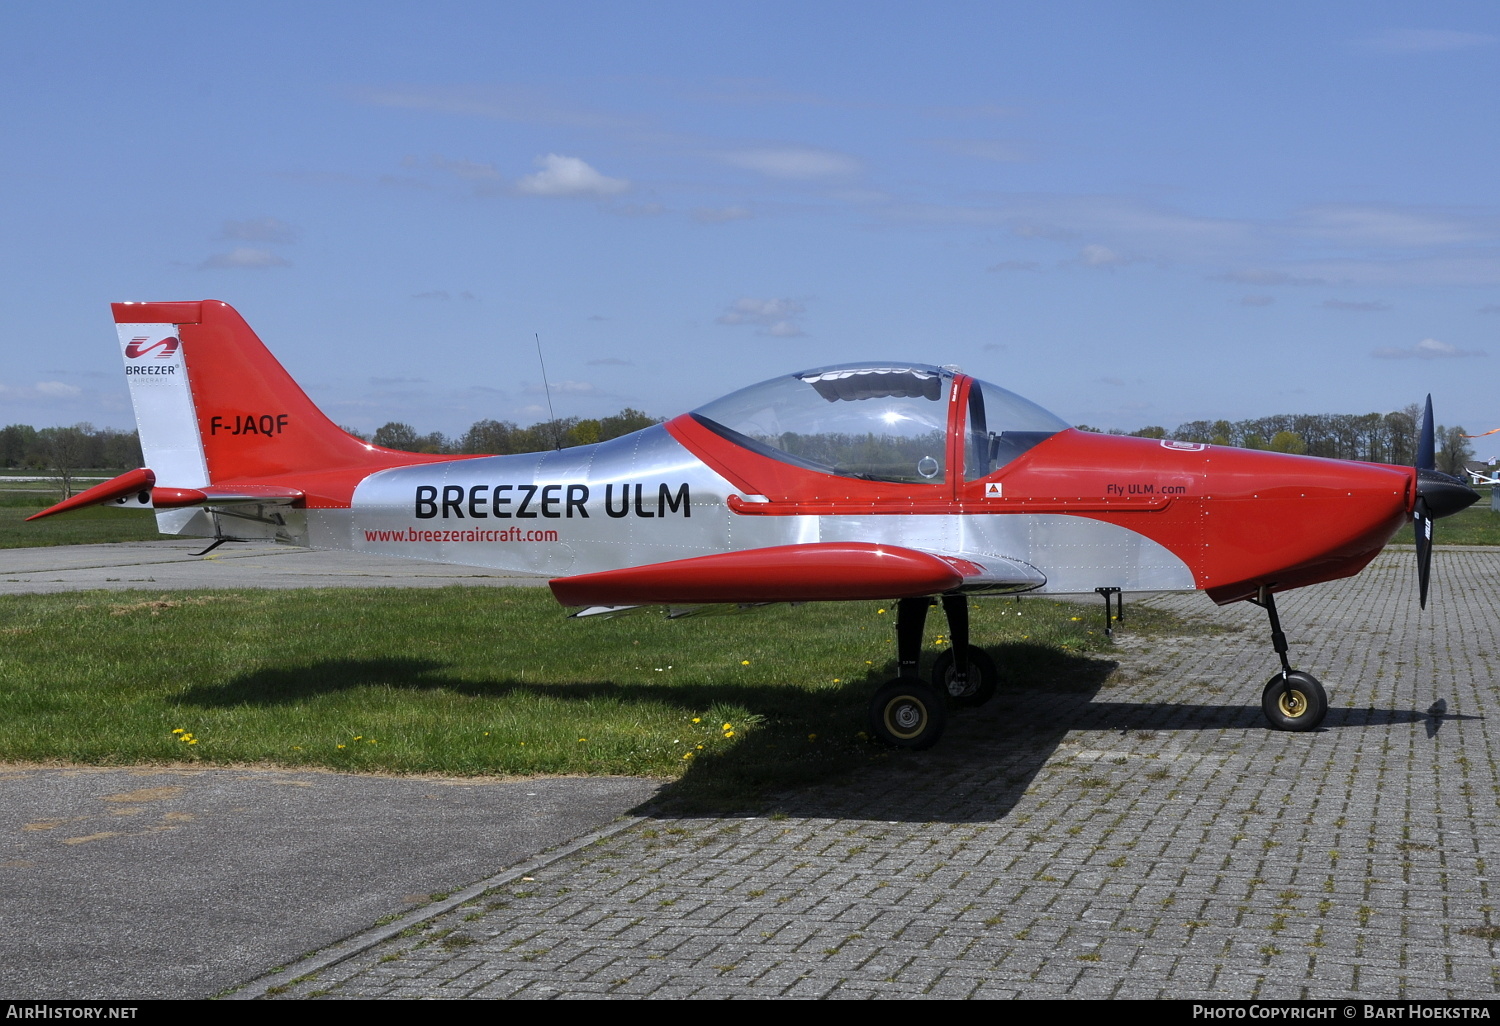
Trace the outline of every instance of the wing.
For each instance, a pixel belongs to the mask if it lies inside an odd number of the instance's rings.
[[[985,556],[980,560],[902,547],[859,542],[829,542],[745,550],[551,580],[549,584],[559,603],[569,606],[599,606],[684,605],[889,599],[958,592],[1016,592],[1032,590],[1046,583],[1045,575],[1030,565],[1002,557]]]

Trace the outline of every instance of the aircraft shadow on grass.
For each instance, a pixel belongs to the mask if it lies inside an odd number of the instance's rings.
[[[1001,670],[1001,686],[994,699],[982,708],[953,710],[942,747],[917,753],[891,751],[863,739],[867,695],[897,673],[894,660],[836,689],[809,690],[777,685],[619,683],[608,679],[546,684],[513,679],[473,680],[448,675],[450,664],[426,658],[332,659],[296,667],[260,669],[217,685],[195,685],[180,696],[181,703],[204,708],[283,705],[368,687],[447,692],[482,698],[528,695],[566,702],[608,701],[676,706],[689,716],[719,704],[743,707],[762,720],[729,750],[698,760],[651,804],[674,814],[761,815],[774,810],[801,817],[843,817],[922,822],[993,822],[1009,814],[1070,731],[1157,732],[1234,729],[1262,732],[1260,704],[1205,704],[1099,701],[1097,696],[1119,664],[1107,659],[1062,653],[1044,646],[1015,643],[985,649]],[[1321,731],[1422,723],[1432,739],[1446,721],[1482,718],[1449,713],[1442,699],[1425,711],[1331,707]],[[903,781],[927,784],[946,775],[955,785],[935,807],[932,788],[903,786]]]

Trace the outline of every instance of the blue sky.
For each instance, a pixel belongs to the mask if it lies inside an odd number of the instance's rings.
[[[1492,4],[1284,3],[440,3],[8,4],[0,14],[0,281],[13,337],[0,362],[0,422],[132,424],[106,304],[114,300],[220,299],[233,304],[333,419],[368,431],[390,419],[455,434],[483,416],[530,422],[545,415],[533,335],[541,335],[558,415],[598,416],[628,405],[665,417],[777,373],[861,358],[951,363],[1039,402],[1071,422],[1123,428],[1281,413],[1390,411],[1433,391],[1439,419],[1478,431],[1500,425],[1500,201],[1500,8]]]

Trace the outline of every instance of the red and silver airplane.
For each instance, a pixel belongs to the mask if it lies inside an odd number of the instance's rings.
[[[898,678],[879,689],[869,704],[871,733],[894,745],[922,749],[938,740],[950,705],[979,705],[995,692],[996,668],[969,640],[968,600],[983,595],[1083,595],[1137,593],[1202,590],[1217,604],[1246,600],[1265,607],[1281,669],[1263,689],[1262,710],[1277,730],[1315,730],[1328,708],[1318,680],[1292,668],[1276,610],[1275,593],[1356,574],[1410,518],[1416,521],[1422,604],[1426,601],[1433,519],[1457,512],[1478,498],[1465,484],[1435,470],[1430,399],[1415,468],[1346,462],[1204,444],[1085,433],[1011,392],[947,367],[894,363],[846,364],[772,378],[656,426],[598,444],[525,455],[462,457],[394,452],[349,436],[317,409],[233,308],[219,301],[114,304],[113,310],[147,467],[134,470],[45,510],[37,518],[100,503],[153,509],[163,533],[374,553],[545,576],[558,602],[592,616],[667,606],[671,615],[782,602],[897,599]],[[952,646],[937,660],[930,687],[918,671],[924,620],[936,599],[947,615]]]

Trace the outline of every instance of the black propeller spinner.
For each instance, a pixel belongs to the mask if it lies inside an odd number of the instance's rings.
[[[1429,586],[1433,532],[1433,521],[1459,512],[1476,501],[1480,496],[1460,479],[1437,470],[1435,458],[1435,437],[1431,395],[1426,400],[1415,466],[1417,473],[1417,498],[1412,512],[1418,564],[1420,605],[1425,609]]]

